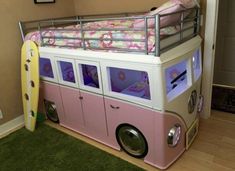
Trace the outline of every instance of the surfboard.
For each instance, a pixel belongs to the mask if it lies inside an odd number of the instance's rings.
[[[38,104],[39,96],[39,53],[37,45],[32,41],[28,40],[24,42],[24,43],[21,50],[21,78],[22,94],[23,106],[24,116],[25,126],[27,130],[33,131],[35,130],[37,115]]]

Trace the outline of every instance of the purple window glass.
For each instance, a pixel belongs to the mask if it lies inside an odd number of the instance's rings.
[[[96,88],[99,88],[99,80],[98,76],[97,67],[92,65],[82,64],[81,65],[82,69],[82,73],[84,85]]]
[[[186,70],[187,65],[187,61],[185,60],[181,62],[170,67],[165,70],[166,88],[167,94],[173,90],[176,90],[180,92],[185,91],[182,89],[186,89],[187,83],[187,68]],[[176,89],[179,87],[181,89]]]
[[[41,76],[45,77],[54,78],[54,76],[51,63],[50,59],[46,58],[44,58],[40,57],[39,61],[40,75]]]
[[[59,62],[60,66],[63,80],[69,82],[75,83],[75,79],[73,67],[72,63],[63,61],[61,61]]]
[[[144,71],[133,70],[127,69],[118,68],[110,67],[109,69],[110,75],[111,91],[127,95],[138,97],[145,99],[151,99],[150,96],[149,82],[148,73]]]
[[[201,69],[200,62],[201,64],[200,55],[200,51],[198,50],[194,52],[192,59],[193,63],[194,77],[196,79],[198,79],[201,74]]]

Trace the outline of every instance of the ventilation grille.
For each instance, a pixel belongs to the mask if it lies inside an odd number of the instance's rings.
[[[192,143],[196,136],[198,132],[199,123],[199,119],[196,119],[193,123],[189,129],[186,133],[186,149],[188,149]]]

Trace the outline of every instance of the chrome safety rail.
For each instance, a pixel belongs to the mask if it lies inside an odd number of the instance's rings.
[[[200,9],[196,7],[194,8],[188,9],[172,13],[160,15],[159,14],[151,16],[140,15],[144,12],[137,13],[111,14],[89,15],[60,18],[33,21],[19,22],[19,27],[23,41],[26,35],[26,34],[32,31],[38,30],[40,34],[41,46],[52,46],[74,48],[92,49],[97,50],[111,50],[119,52],[138,53],[146,54],[146,55],[150,54],[156,56],[160,56],[160,54],[186,41],[199,34],[200,22]],[[140,19],[144,21],[144,27],[138,28],[135,27],[131,28],[100,28],[96,29],[92,28],[84,28],[84,24],[88,22],[106,21],[119,20],[135,20]],[[125,38],[92,38],[84,37],[84,33],[87,31],[136,31],[140,31],[144,33],[144,38],[127,39]],[[133,49],[123,48],[111,48],[91,47],[87,47],[86,42],[90,40],[95,41],[113,41],[144,42],[145,46],[144,50]],[[180,15],[180,21],[170,26],[180,26],[180,29],[176,33],[166,36],[161,37],[160,30],[169,26],[160,27],[161,17],[173,16],[175,15]],[[82,42],[80,46],[65,46],[53,45],[45,41],[45,39],[70,40],[79,40]],[[53,36],[45,36],[42,34],[44,30],[49,31],[63,32],[68,31],[79,31],[80,35],[79,37]],[[148,48],[148,37],[149,29],[154,29],[155,37],[155,49],[150,51]],[[178,36],[177,42],[170,43],[163,47],[162,48],[160,42],[173,36]],[[63,26],[77,25],[77,23],[81,27],[74,29],[69,28],[67,29]],[[149,27],[148,25],[149,19],[154,20],[154,27]],[[189,30],[194,30],[188,36],[184,37],[184,32]],[[184,24],[190,22],[194,24],[188,27],[184,27]],[[185,17],[185,13],[194,13],[189,17]]]

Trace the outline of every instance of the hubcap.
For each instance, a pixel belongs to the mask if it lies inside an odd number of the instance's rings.
[[[123,126],[119,129],[118,134],[119,141],[121,146],[125,151],[133,156],[138,157],[143,157],[143,155],[145,155],[147,151],[147,145],[146,141],[144,137],[138,130],[133,127],[129,126]]]
[[[52,102],[45,100],[44,102],[45,106],[46,114],[49,119],[55,122],[58,122],[59,120],[58,115],[56,109],[56,105]]]

